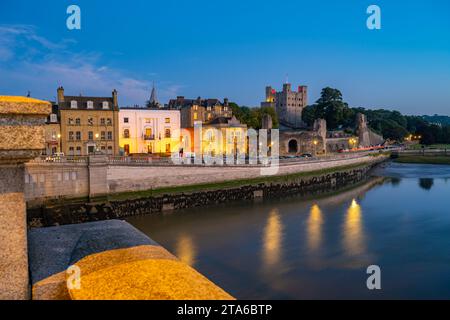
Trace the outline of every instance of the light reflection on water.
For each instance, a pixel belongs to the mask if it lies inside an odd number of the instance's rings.
[[[175,254],[180,260],[190,266],[194,266],[196,257],[196,247],[193,241],[192,237],[189,237],[191,236],[184,234],[182,234],[178,237],[177,242]]]
[[[352,202],[347,211],[344,225],[342,235],[343,233],[343,245],[347,254],[351,256],[355,256],[360,255],[365,253],[364,237],[364,233],[362,219],[362,211],[360,206],[354,198]]]
[[[322,213],[320,208],[317,204],[313,204],[310,210],[310,214],[309,214],[307,231],[308,237],[308,247],[311,252],[316,252],[320,247],[322,239],[322,228],[323,220]]]
[[[283,231],[283,227],[280,215],[278,211],[275,209],[270,212],[267,220],[267,224],[264,230],[263,253],[263,261],[266,267],[272,267],[276,265],[280,262],[281,254]]]
[[[207,208],[198,208],[166,214],[130,218],[128,221],[236,297],[246,299],[282,298],[286,299],[345,298],[450,298],[450,215],[448,210],[450,206],[449,187],[446,180],[450,175],[450,167],[403,165],[392,164],[376,173],[383,178],[375,178],[357,188],[331,196],[310,200],[294,198],[273,200],[260,203],[237,203]],[[378,292],[366,290],[366,268],[372,264],[381,265],[383,289]],[[420,172],[426,172],[426,177],[420,176]],[[442,179],[437,172],[442,172]]]

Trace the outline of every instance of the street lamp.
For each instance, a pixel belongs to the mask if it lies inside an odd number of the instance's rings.
[[[59,133],[57,134],[58,142],[58,153],[61,153],[62,148],[61,145],[61,134]]]
[[[316,139],[313,141],[314,147],[314,155],[317,156],[317,146],[318,142]]]

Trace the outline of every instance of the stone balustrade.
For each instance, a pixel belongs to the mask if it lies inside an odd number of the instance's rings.
[[[27,245],[26,210],[24,191],[24,163],[34,158],[45,148],[44,141],[44,126],[46,118],[51,111],[51,105],[47,102],[29,98],[20,97],[0,96],[0,222],[0,299],[29,299],[29,287]]]

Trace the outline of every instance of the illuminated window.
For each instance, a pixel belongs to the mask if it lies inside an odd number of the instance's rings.
[[[196,112],[194,112],[193,117],[194,120],[198,120],[198,113]]]
[[[170,118],[165,118],[165,123],[168,124],[170,123]]]
[[[170,138],[171,136],[171,130],[169,129],[165,129],[165,138]]]
[[[124,138],[129,138],[130,137],[130,133],[129,129],[124,129],[124,133],[123,134]]]

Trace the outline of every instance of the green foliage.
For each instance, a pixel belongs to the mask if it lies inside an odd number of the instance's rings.
[[[331,130],[338,129],[343,129],[349,132],[351,128],[356,129],[356,113],[362,113],[366,115],[370,128],[374,131],[380,134],[385,138],[401,141],[410,134],[415,135],[420,135],[423,144],[444,143],[450,143],[450,126],[446,125],[440,126],[428,123],[425,116],[420,117],[416,116],[407,116],[403,115],[398,111],[394,111],[383,109],[372,110],[359,107],[357,108],[351,108],[344,102],[342,94],[339,90],[327,87],[322,90],[320,97],[314,105],[307,106],[303,111],[303,121],[311,127],[316,119],[322,118],[327,121],[327,128]],[[441,123],[445,121],[445,116],[435,116],[431,119],[439,119]]]
[[[322,88],[321,96],[316,102],[316,104],[306,107],[303,112],[303,121],[307,123],[310,127],[313,123],[315,119],[324,118],[327,122],[327,127],[332,130],[348,126],[353,123],[355,114],[353,110],[343,101],[342,94],[339,90],[328,87],[323,89]]]
[[[262,124],[262,120],[263,116],[267,114],[272,117],[273,124],[273,128],[279,128],[279,123],[278,118],[274,108],[268,107],[255,108],[251,108],[244,106],[240,107],[235,103],[230,103],[231,109],[232,107],[233,114],[240,122],[245,123],[249,127],[257,130],[261,128]]]

